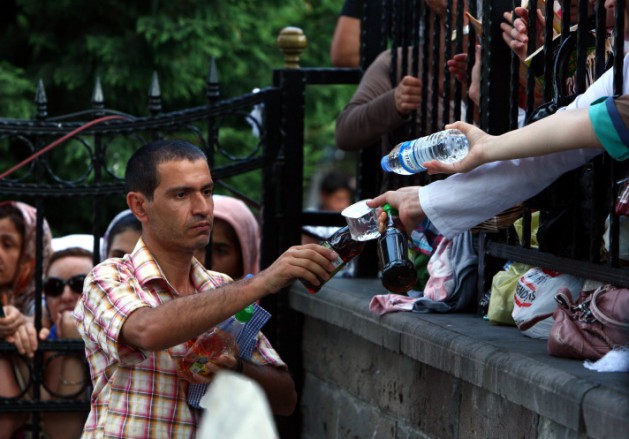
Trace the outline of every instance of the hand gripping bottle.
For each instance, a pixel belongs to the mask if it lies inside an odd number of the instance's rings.
[[[366,242],[353,240],[350,233],[349,226],[345,226],[333,234],[326,240],[321,243],[321,245],[335,251],[338,255],[338,259],[332,263],[336,267],[331,274],[331,278],[344,267],[349,261],[362,252]],[[315,293],[319,291],[323,285],[324,282],[317,286],[315,286],[304,280],[301,281],[310,293]]]
[[[387,172],[393,172],[403,175],[409,175],[425,171],[425,168],[421,165],[427,161],[438,160],[445,163],[450,163],[458,161],[462,159],[467,155],[469,148],[469,144],[467,138],[461,131],[454,129],[449,129],[416,139],[400,143],[393,148],[388,155],[382,156],[381,163],[382,169]]]
[[[197,383],[206,383],[210,381],[212,377],[212,373],[209,366],[218,357],[222,355],[232,355],[237,356],[238,352],[238,346],[236,343],[236,339],[246,324],[252,318],[254,311],[254,305],[249,305],[241,311],[200,336],[193,342],[189,342],[189,347],[187,352],[180,362],[179,367],[178,374],[190,382]]]
[[[408,240],[404,233],[396,227],[395,218],[398,212],[387,203],[383,206],[383,210],[387,212],[388,218],[388,225],[387,229],[378,240],[378,255],[382,277],[381,281],[384,287],[389,291],[400,294],[405,293],[413,288],[417,280],[417,274],[414,265],[409,258]]]

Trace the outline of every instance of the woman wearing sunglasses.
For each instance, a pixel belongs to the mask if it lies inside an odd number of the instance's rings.
[[[71,314],[81,295],[85,278],[94,265],[92,253],[82,248],[74,247],[55,252],[52,256],[43,287],[48,313],[52,325],[49,329],[41,329],[40,338],[49,340],[72,339],[81,339]],[[71,353],[47,352],[45,357],[44,380],[44,389],[49,399],[87,398],[90,381],[86,362],[83,353]],[[74,413],[65,412],[63,413],[43,413],[43,428],[50,439],[61,438],[80,438],[87,413],[81,412]]]

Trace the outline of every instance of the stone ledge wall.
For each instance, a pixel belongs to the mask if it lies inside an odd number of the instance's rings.
[[[304,383],[300,404],[303,420],[302,439],[347,438],[625,438],[629,429],[629,376],[625,374],[603,374],[586,370],[579,361],[548,357],[544,341],[523,337],[516,328],[492,326],[476,315],[393,313],[377,317],[368,310],[369,301],[376,294],[383,294],[378,280],[360,279],[333,279],[316,295],[308,294],[301,285],[295,284],[289,294],[290,306],[305,316],[302,347]]]
[[[444,372],[383,348],[349,332],[316,319],[306,318],[303,346],[305,381],[301,403],[303,418],[303,439],[344,438],[360,439],[367,438],[423,439],[428,438],[573,438],[579,436],[574,432],[479,387],[467,383]]]

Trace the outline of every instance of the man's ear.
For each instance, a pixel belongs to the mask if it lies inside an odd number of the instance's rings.
[[[142,193],[138,192],[129,192],[126,197],[128,207],[137,218],[142,222],[146,221],[147,216],[145,208],[146,198]]]

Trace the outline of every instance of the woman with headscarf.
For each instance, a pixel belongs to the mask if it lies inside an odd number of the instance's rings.
[[[211,269],[228,275],[235,280],[239,279],[249,274],[256,274],[259,270],[260,229],[258,221],[243,201],[229,196],[214,195],[214,220],[211,245]],[[201,262],[205,261],[205,254],[201,252],[196,256]]]
[[[140,222],[128,208],[118,213],[111,221],[103,237],[100,256],[102,261],[108,258],[121,258],[126,254],[131,253],[141,235],[142,227]]]
[[[0,337],[6,341],[15,345],[19,353],[31,357],[37,346],[37,336],[33,322],[35,303],[36,243],[36,209],[24,203],[12,201],[0,202],[0,293],[4,318],[0,318]],[[3,354],[0,358],[0,397],[15,397],[24,392],[21,388],[20,363],[16,362],[17,357]],[[2,413],[0,417],[0,438],[9,437],[27,420],[27,413]],[[47,262],[52,251],[50,230],[45,219],[43,224],[42,255],[43,271],[47,266]]]

